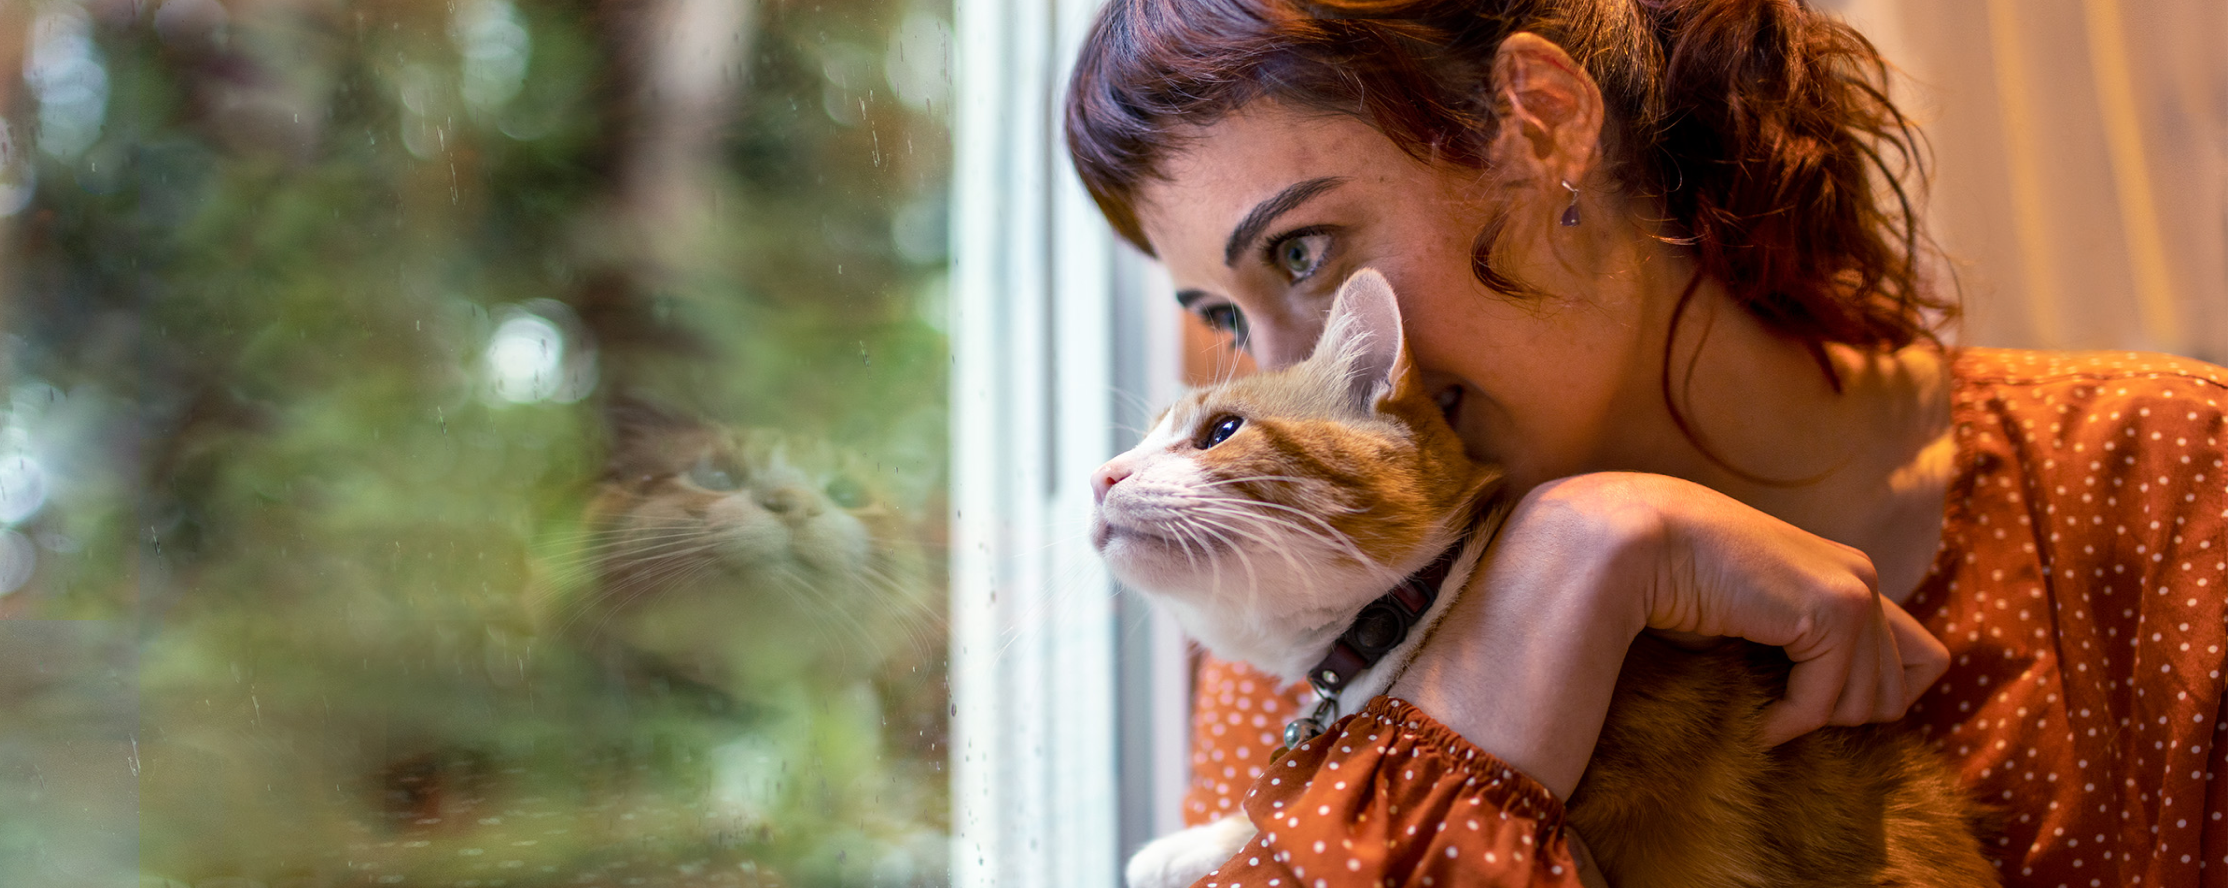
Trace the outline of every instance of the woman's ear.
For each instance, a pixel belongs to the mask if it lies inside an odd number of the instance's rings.
[[[1521,32],[1510,35],[1499,47],[1492,65],[1492,87],[1500,126],[1490,150],[1494,165],[1554,190],[1563,182],[1578,187],[1593,163],[1604,120],[1603,96],[1594,80],[1564,49],[1535,33]]]

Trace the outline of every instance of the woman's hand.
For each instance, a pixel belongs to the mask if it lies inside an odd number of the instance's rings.
[[[1540,485],[1515,505],[1474,584],[1457,603],[1389,693],[1409,700],[1471,741],[1536,778],[1562,798],[1571,793],[1588,761],[1628,645],[1643,630],[1693,636],[1731,636],[1782,647],[1795,662],[1786,697],[1770,708],[1764,730],[1769,743],[1780,743],[1821,726],[1897,719],[1947,667],[1947,652],[1911,616],[1876,592],[1874,567],[1860,551],[1815,536],[1700,485],[1665,476],[1599,472]]]
[[[1857,548],[1821,538],[1702,486],[1662,476],[1624,475],[1586,482],[1614,485],[1611,490],[1582,495],[1638,495],[1657,505],[1662,520],[1656,533],[1645,532],[1650,570],[1643,588],[1646,627],[1666,633],[1738,638],[1782,648],[1794,664],[1784,699],[1769,706],[1762,730],[1768,744],[1778,744],[1828,724],[1851,725],[1897,720],[1945,670],[1950,659],[1945,647],[1901,607],[1879,593],[1873,562]]]

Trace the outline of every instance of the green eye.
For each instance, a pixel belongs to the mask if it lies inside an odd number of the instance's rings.
[[[839,477],[830,481],[826,486],[824,491],[831,501],[841,508],[852,509],[858,508],[865,504],[866,498],[865,490],[858,482],[848,477]]]
[[[700,458],[685,475],[686,480],[691,484],[709,492],[730,492],[741,488],[741,473],[725,463],[708,456]]]
[[[1330,233],[1306,231],[1290,235],[1274,243],[1271,249],[1271,258],[1274,266],[1291,280],[1299,281],[1316,273],[1324,263],[1331,244]]]

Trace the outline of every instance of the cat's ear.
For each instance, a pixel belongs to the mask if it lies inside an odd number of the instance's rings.
[[[1326,326],[1309,360],[1326,366],[1343,379],[1353,402],[1368,410],[1397,386],[1406,375],[1408,362],[1403,342],[1400,312],[1391,286],[1379,272],[1368,268],[1357,271],[1343,283],[1335,297]]]
[[[607,402],[603,411],[607,429],[607,474],[614,477],[664,470],[677,458],[676,453],[704,431],[703,424],[656,403],[631,395],[618,395]]]

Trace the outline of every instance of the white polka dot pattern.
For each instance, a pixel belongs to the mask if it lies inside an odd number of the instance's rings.
[[[2225,865],[2226,393],[2224,369],[2175,357],[2122,354],[2047,354],[1978,349],[1956,356],[1954,410],[1960,466],[1950,487],[1939,561],[1908,604],[1954,653],[1951,668],[1910,717],[1948,754],[1965,781],[2004,813],[2004,826],[1990,847],[2009,886],[2222,885]],[[1185,815],[1192,824],[1244,809],[1262,832],[1254,845],[1202,885],[1574,884],[1570,857],[1554,829],[1563,812],[1546,790],[1400,701],[1382,698],[1320,740],[1267,768],[1279,731],[1308,696],[1245,667],[1205,658],[1197,674],[1194,775]]]
[[[1242,792],[1260,778],[1272,755],[1281,745],[1285,724],[1313,700],[1306,682],[1281,689],[1278,681],[1246,666],[1205,656],[1196,672],[1191,783],[1185,804],[1184,817],[1189,826],[1204,824],[1240,810]]]
[[[2121,354],[2053,354],[1976,350],[1960,357],[1953,419],[1962,468],[1952,487],[1938,564],[1908,605],[1946,644],[1955,659],[1949,672],[1916,707],[1918,718],[1980,796],[2007,813],[1994,850],[2008,884],[2057,886],[2222,884],[2226,538],[2225,381],[2223,369],[2175,358]]]

